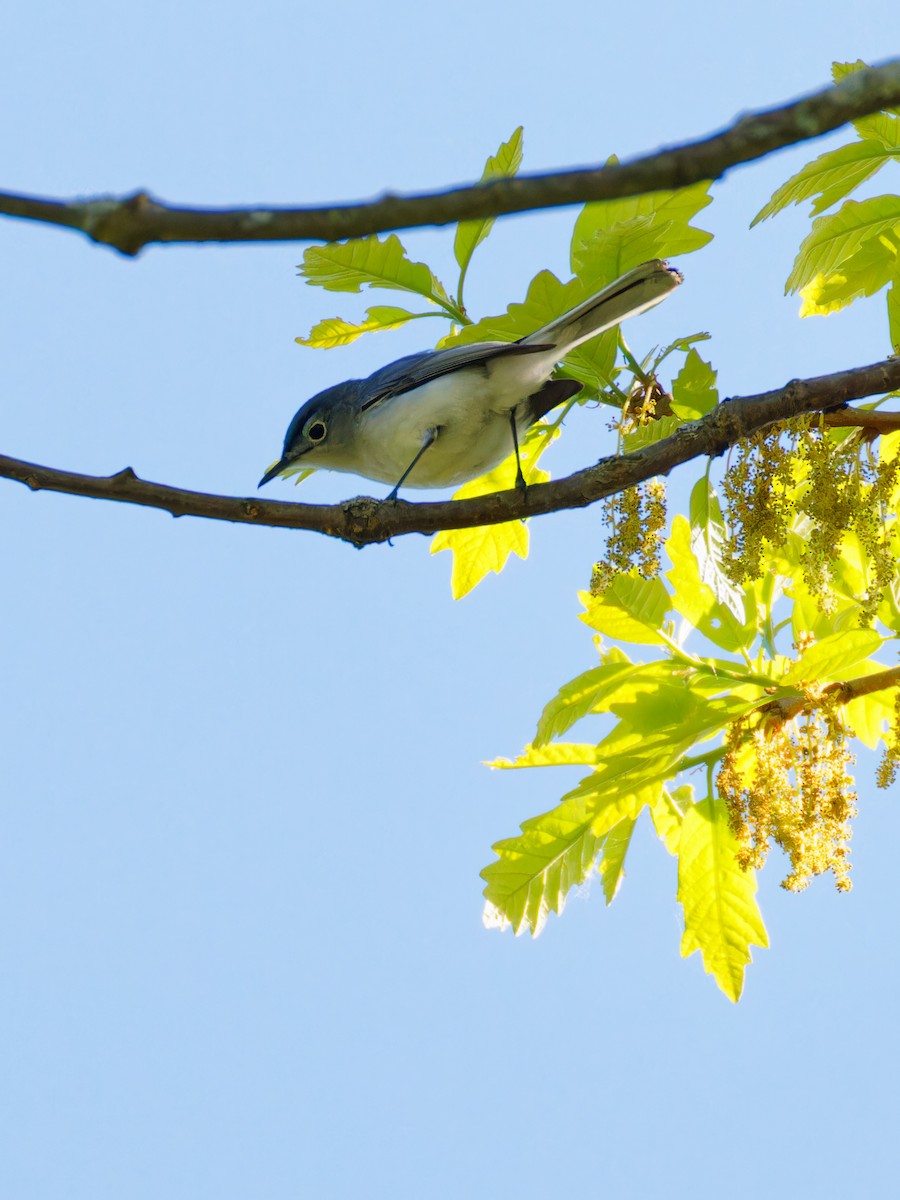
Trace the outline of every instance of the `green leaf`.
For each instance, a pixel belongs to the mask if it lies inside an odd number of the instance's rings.
[[[583,592],[578,595],[587,610],[580,619],[600,633],[618,640],[640,644],[666,644],[660,628],[670,607],[670,599],[665,587],[659,579],[643,579],[634,571],[619,575],[599,598]]]
[[[803,682],[839,682],[848,677],[846,673],[867,659],[884,645],[885,639],[872,629],[858,628],[837,633],[817,641],[807,647],[793,666],[780,681],[782,685],[791,685]]]
[[[751,227],[792,204],[798,204],[811,197],[817,197],[811,209],[811,215],[816,216],[847,195],[867,179],[874,175],[885,163],[898,156],[900,151],[886,147],[882,141],[866,139],[826,152],[805,166],[777,189],[770,200],[753,219]]]
[[[515,176],[521,164],[523,129],[520,125],[507,142],[501,144],[496,155],[488,157],[480,182],[486,182],[497,178]],[[475,249],[488,235],[494,223],[494,217],[461,222],[457,226],[454,244],[454,254],[464,276]]]
[[[896,151],[900,146],[900,117],[896,108],[872,114],[854,121],[853,125],[860,138],[878,141],[889,151]]]
[[[690,348],[683,366],[672,385],[673,401],[671,406],[675,414],[685,420],[695,420],[705,415],[718,404],[718,391],[716,387],[717,374],[710,364],[704,361],[694,348]]]
[[[506,313],[488,317],[466,326],[440,343],[442,347],[492,340],[514,341],[538,329],[587,298],[588,292],[576,279],[563,284],[550,270],[542,270],[530,282],[525,301],[509,304]]]
[[[634,819],[626,817],[616,824],[606,835],[603,841],[602,852],[598,867],[607,906],[611,903],[620,888],[624,875],[625,859],[636,823]]]
[[[395,328],[417,317],[437,315],[412,313],[402,308],[390,306],[372,306],[367,309],[364,321],[358,324],[354,324],[339,317],[326,318],[315,325],[307,336],[294,338],[297,343],[308,347],[329,349],[348,344],[366,332]]]
[[[444,308],[450,303],[446,290],[427,265],[409,259],[401,242],[394,233],[383,240],[376,235],[306,248],[299,270],[308,283],[318,285],[332,291],[359,292],[363,286],[394,289],[414,292]]]
[[[516,769],[553,766],[598,766],[602,761],[596,744],[566,743],[536,743],[529,745],[515,760],[500,757],[484,764],[495,769]]]
[[[679,848],[682,826],[685,812],[694,804],[694,789],[692,785],[682,785],[675,789],[663,788],[659,798],[649,809],[656,832],[670,856],[677,856]]]
[[[683,907],[685,927],[681,945],[681,955],[686,958],[699,949],[706,972],[713,975],[720,989],[735,1003],[740,997],[746,965],[751,961],[751,945],[767,947],[768,938],[755,897],[756,883],[754,871],[742,871],[735,860],[738,844],[729,827],[726,807],[723,802],[708,798],[691,807],[685,814],[679,846],[678,885],[677,897]]]
[[[871,295],[885,287],[898,270],[898,246],[900,242],[900,222],[890,236],[883,233],[869,238],[836,270],[828,274],[818,274],[812,282],[801,289],[802,304],[799,316],[824,315],[842,309],[858,297]]]
[[[608,661],[579,675],[559,689],[558,693],[545,707],[538,723],[534,744],[539,747],[568,731],[577,721],[588,715],[612,711],[613,705],[626,703],[642,692],[655,690],[662,684],[685,676],[685,666],[668,657],[651,663],[632,663],[628,661]]]
[[[453,598],[460,599],[466,595],[490,572],[500,573],[511,554],[527,559],[529,547],[529,531],[525,521],[517,520],[498,524],[465,529],[440,531],[432,540],[431,554],[449,549],[453,556],[451,583]],[[514,453],[490,472],[465,484],[453,494],[455,500],[511,489],[516,483],[516,458]],[[547,482],[550,474],[536,466],[537,460],[548,443],[547,426],[533,425],[519,450],[522,470],[527,483]]]
[[[588,203],[576,219],[571,242],[571,270],[593,290],[612,281],[625,271],[653,257],[678,255],[698,249],[710,241],[713,235],[690,226],[691,219],[712,201],[708,193],[710,182],[702,182],[682,189],[653,192],[627,198]]]
[[[843,265],[858,251],[864,241],[882,234],[890,237],[900,219],[900,196],[886,195],[858,202],[848,199],[836,213],[817,218],[813,223],[812,230],[802,243],[786,285],[786,292],[796,292],[807,286],[819,275],[827,276],[841,270]]]
[[[895,276],[887,293],[887,304],[889,328],[889,335],[893,350],[895,354],[900,354],[900,278]]]
[[[551,911],[562,913],[569,890],[588,878],[607,832],[623,818],[635,818],[643,807],[656,799],[671,762],[669,756],[659,755],[654,759],[612,761],[586,779],[553,810],[522,823],[520,836],[500,841],[492,847],[499,858],[480,873],[485,881],[486,924],[497,926],[511,925],[517,935],[528,929],[537,937]]]
[[[745,624],[745,609],[743,593],[729,580],[723,566],[727,532],[716,492],[705,475],[699,479],[692,490],[690,499],[691,549],[696,557],[701,580],[710,588],[717,601],[729,609],[741,627]]]
[[[716,645],[733,652],[749,648],[755,638],[755,628],[748,627],[739,620],[729,606],[720,602],[712,590],[702,577],[699,563],[694,548],[696,538],[686,518],[679,514],[673,518],[671,534],[666,543],[666,551],[673,565],[666,576],[672,588],[672,605],[690,624]]]
[[[629,453],[643,448],[664,439],[674,433],[684,422],[680,416],[667,416],[652,420],[623,435],[622,441],[623,451]]]
[[[844,706],[844,713],[848,724],[856,737],[871,749],[877,749],[884,736],[884,730],[892,724],[894,716],[894,688],[854,698]]]

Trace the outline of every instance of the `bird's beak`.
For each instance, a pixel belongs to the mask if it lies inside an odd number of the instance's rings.
[[[284,457],[271,467],[262,477],[258,485],[259,488],[271,481],[290,465],[295,460]]]

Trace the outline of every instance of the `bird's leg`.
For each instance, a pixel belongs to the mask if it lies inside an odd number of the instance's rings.
[[[423,443],[410,464],[403,473],[400,479],[387,497],[385,501],[397,501],[399,489],[410,474],[426,450],[434,443],[437,438],[439,430],[438,428],[431,428],[426,433]]]
[[[518,490],[524,492],[527,485],[522,471],[516,422],[516,409],[510,410],[510,424],[517,465],[517,473],[515,485]]]

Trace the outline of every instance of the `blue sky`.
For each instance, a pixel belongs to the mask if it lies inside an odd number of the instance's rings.
[[[896,793],[875,792],[866,766],[853,848],[855,891],[843,898],[823,879],[798,898],[779,890],[779,862],[762,874],[760,894],[773,948],[757,952],[739,1007],[722,998],[695,958],[682,962],[673,865],[644,828],[616,903],[607,911],[596,887],[533,943],[482,930],[479,875],[495,842],[574,783],[545,772],[494,774],[480,764],[528,742],[543,703],[594,654],[575,599],[603,545],[598,511],[553,515],[533,525],[531,556],[454,604],[447,555],[431,556],[422,537],[361,551],[303,532],[244,529],[46,493],[1,480],[3,785],[0,819],[0,1194],[22,1200],[188,1197],[536,1197],[546,1194],[756,1196],[880,1194],[891,1177],[896,1106]],[[536,170],[634,154],[722,127],[741,111],[784,101],[825,84],[833,58],[885,59],[896,6],[873,0],[861,16],[840,5],[571,4],[319,6],[267,3],[231,12],[207,3],[31,3],[8,13],[0,56],[2,187],[59,196],[147,189],[175,203],[326,202],[470,180],[513,127],[525,124],[525,167]],[[321,316],[361,314],[365,298],[321,293],[296,279],[300,246],[153,248],[132,262],[64,232],[2,220],[3,318],[0,324],[0,426],[5,454],[103,475],[130,464],[141,476],[203,490],[251,494],[301,400],[423,345],[428,322],[324,354],[293,344]],[[683,263],[686,286],[632,329],[636,346],[705,328],[724,394],[765,390],[797,377],[874,361],[889,352],[882,299],[828,320],[800,322],[782,287],[805,222],[799,209],[749,233],[748,222],[780,180],[841,135],[732,173],[700,220],[717,238]],[[564,272],[571,212],[503,221],[472,266],[466,296],[474,312],[502,311],[542,266]],[[609,451],[595,413],[584,412],[556,471]],[[418,232],[403,241],[452,279],[450,233]],[[305,500],[336,500],[370,488],[346,477],[320,475],[303,485]]]

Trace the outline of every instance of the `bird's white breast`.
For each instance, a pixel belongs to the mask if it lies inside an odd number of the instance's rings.
[[[537,390],[549,376],[556,362],[545,354],[500,356],[483,364],[443,375],[413,390],[387,399],[360,416],[356,444],[359,466],[345,468],[387,483],[396,483],[409,466],[432,430],[437,430],[437,437],[405,482],[405,487],[435,487],[456,486],[488,471],[514,451],[509,414],[520,402]]]

